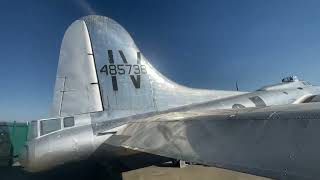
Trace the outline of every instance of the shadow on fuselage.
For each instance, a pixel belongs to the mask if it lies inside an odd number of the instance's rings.
[[[55,180],[71,180],[69,179],[84,180],[90,179],[99,180],[122,180],[122,172],[140,168],[148,166],[155,164],[166,162],[170,159],[145,153],[138,152],[127,150],[121,148],[117,148],[107,145],[103,145],[95,151],[95,155],[91,157],[87,160],[76,162],[64,164],[50,170],[42,172],[36,173],[30,173],[25,171],[21,168],[17,167],[0,168],[0,174],[1,180]]]

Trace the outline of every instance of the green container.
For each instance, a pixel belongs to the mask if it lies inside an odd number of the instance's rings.
[[[0,166],[11,166],[13,162],[15,162],[17,159],[27,139],[28,129],[28,125],[27,123],[7,122],[0,122]]]

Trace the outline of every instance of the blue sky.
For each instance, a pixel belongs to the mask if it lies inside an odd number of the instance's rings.
[[[48,1],[34,0],[27,1],[3,0],[0,7],[1,23],[0,30],[1,48],[0,83],[0,121],[29,120],[47,116],[51,103],[55,77],[59,54],[60,44],[65,30],[74,20],[89,14],[97,14],[111,17],[120,23],[130,32],[140,49],[157,69],[171,79],[185,85],[199,88],[222,89],[233,90],[236,80],[239,84],[240,90],[254,90],[264,85],[279,81],[284,76],[294,74],[315,84],[319,84],[320,46],[320,1],[290,0],[201,0],[197,1],[185,0],[134,1],[130,0],[100,1],[71,0],[67,1],[63,0]]]

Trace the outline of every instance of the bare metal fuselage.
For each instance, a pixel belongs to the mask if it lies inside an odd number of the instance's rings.
[[[254,92],[245,92],[195,89],[182,86],[171,81],[159,73],[142,54],[135,44],[128,32],[121,26],[109,18],[98,16],[88,16],[74,22],[68,29],[64,37],[61,48],[52,108],[52,118],[34,121],[30,123],[30,137],[20,158],[21,163],[28,171],[43,171],[70,162],[79,161],[94,156],[124,156],[132,157],[132,151],[110,154],[112,148],[124,148],[139,152],[143,152],[170,158],[181,159],[204,164],[224,167],[278,178],[284,175],[290,177],[308,177],[308,173],[313,177],[319,177],[316,167],[319,147],[316,143],[319,110],[317,104],[294,105],[281,107],[277,105],[283,105],[304,103],[309,98],[320,94],[320,88],[303,81],[286,82],[262,88]]]
[[[154,116],[156,114],[165,114],[169,112],[174,112],[195,111],[200,113],[207,112],[211,112],[220,109],[231,109],[236,104],[240,104],[246,107],[258,107],[250,98],[255,97],[260,97],[267,106],[287,104],[294,103],[309,96],[312,94],[318,93],[318,87],[314,86],[304,87],[304,90],[288,89],[273,91],[258,91],[254,92],[218,100],[211,101],[203,103],[191,105],[164,111],[132,116],[123,118],[101,120],[103,112],[78,115],[74,116],[76,123],[74,127],[66,128],[61,128],[60,130],[44,135],[40,136],[40,122],[44,120],[34,121],[37,124],[36,131],[37,136],[33,139],[29,140],[26,146],[26,150],[21,158],[21,162],[26,169],[32,171],[39,171],[44,170],[69,162],[82,160],[94,155],[94,154],[99,147],[120,128],[131,121],[134,121],[142,117]],[[101,156],[101,150],[100,152],[99,156]]]

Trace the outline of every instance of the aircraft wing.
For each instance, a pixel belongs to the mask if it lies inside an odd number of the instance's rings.
[[[183,160],[190,162],[213,166],[279,179],[318,179],[320,175],[318,164],[320,161],[320,145],[319,141],[320,133],[320,103],[305,104],[244,109],[242,110],[232,110],[204,112],[200,110],[194,111],[179,111],[167,112],[138,119],[128,123],[105,143],[110,145],[167,157]]]

